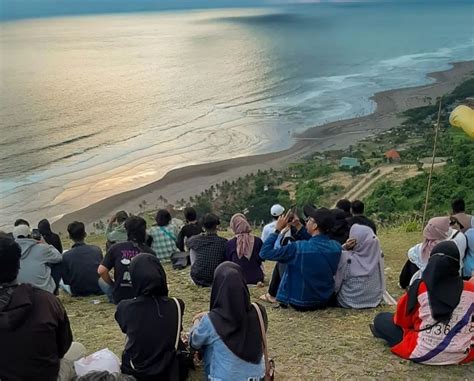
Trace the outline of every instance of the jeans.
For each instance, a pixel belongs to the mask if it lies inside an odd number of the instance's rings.
[[[99,287],[102,291],[107,297],[109,302],[113,304],[117,304],[114,302],[113,295],[113,286],[107,283],[101,278],[100,279],[99,277],[98,282]]]
[[[372,332],[376,338],[380,338],[386,341],[390,347],[392,347],[401,342],[403,338],[403,330],[393,322],[394,313],[383,312],[376,315],[374,320]]]
[[[60,289],[61,289],[67,293],[67,294],[72,295],[72,292],[70,286],[65,284],[62,279],[61,279],[59,283],[59,285]]]

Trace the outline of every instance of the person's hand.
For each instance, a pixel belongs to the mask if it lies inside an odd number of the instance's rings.
[[[202,318],[203,317],[209,313],[206,310],[205,312],[201,312],[195,315],[194,316],[192,319],[193,324],[197,321],[201,320]]]
[[[357,242],[356,239],[350,238],[343,244],[343,249],[348,250],[352,250],[355,246]]]
[[[281,231],[288,225],[288,221],[291,214],[290,211],[289,211],[284,214],[280,216],[279,217],[276,224],[275,229],[279,231]]]
[[[297,231],[299,231],[303,226],[299,218],[296,214],[294,214],[293,219],[293,221],[291,223],[292,226],[296,228]]]

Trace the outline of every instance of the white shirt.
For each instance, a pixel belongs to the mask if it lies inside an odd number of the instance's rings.
[[[261,237],[263,244],[265,241],[269,236],[271,234],[275,232],[276,224],[277,221],[275,220],[270,223],[264,226],[262,232]]]

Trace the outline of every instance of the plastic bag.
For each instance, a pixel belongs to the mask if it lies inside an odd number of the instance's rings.
[[[120,361],[118,357],[111,351],[107,347],[90,355],[82,358],[74,362],[74,367],[77,375],[82,376],[92,371],[107,371],[110,373],[120,373]]]

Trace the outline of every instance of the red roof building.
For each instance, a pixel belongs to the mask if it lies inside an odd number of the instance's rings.
[[[387,159],[391,161],[400,161],[401,159],[400,154],[395,149],[391,149],[384,154]]]

